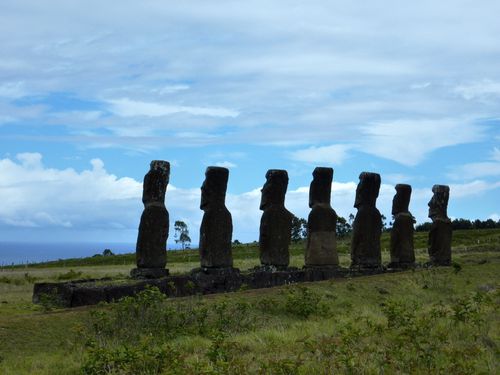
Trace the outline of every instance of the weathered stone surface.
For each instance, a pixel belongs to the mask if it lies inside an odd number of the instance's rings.
[[[343,269],[337,266],[310,266],[304,268],[304,281],[309,281],[307,282],[326,280],[334,278],[340,278],[345,277],[349,274],[349,270]]]
[[[358,209],[353,225],[353,230],[351,248],[351,268],[381,268],[381,256],[380,241],[382,226],[382,222],[380,213],[376,207],[376,202],[379,192],[381,180],[379,174],[367,172],[362,172],[359,177],[360,181],[357,187],[354,207]]]
[[[282,270],[271,267],[257,267],[251,272],[244,275],[242,284],[252,289],[266,288],[276,286],[296,283],[304,281],[304,276],[305,274],[303,270],[294,269]]]
[[[259,244],[260,260],[262,265],[269,265],[281,267],[287,267],[289,263],[289,246],[291,238],[291,229],[293,216],[284,206],[285,196],[288,183],[288,176],[286,170],[269,170],[266,174],[266,182],[263,187],[260,208],[264,212],[261,218],[260,229]]]
[[[333,168],[327,168],[317,167],[314,171],[309,193],[309,205],[311,211],[308,217],[308,234],[305,255],[305,266],[338,266],[338,256],[336,248],[336,227],[337,215],[330,205],[331,191],[331,186],[333,178]]]
[[[132,278],[139,279],[159,278],[163,277],[168,276],[169,272],[168,269],[162,268],[136,268],[131,270],[130,274]]]
[[[392,214],[394,219],[391,231],[391,238],[390,247],[391,261],[389,265],[390,268],[409,268],[415,266],[414,239],[414,219],[408,209],[412,190],[410,185],[404,184],[399,184],[395,186],[396,194],[393,199]]]
[[[166,271],[155,271],[161,269],[165,270],[166,262],[166,244],[168,236],[169,222],[169,216],[164,203],[165,195],[169,179],[170,169],[170,165],[167,161],[153,160],[150,165],[150,171],[144,176],[143,193],[142,201],[145,207],[141,217],[136,248],[136,253],[137,269],[131,271],[131,277],[138,277],[151,278],[158,277],[159,274],[164,275]]]
[[[452,230],[451,220],[447,217],[447,208],[449,197],[449,187],[445,185],[434,185],[432,189],[434,194],[428,204],[429,208],[429,217],[433,222],[429,233],[428,250],[429,256],[430,258],[429,265],[447,266],[451,265],[451,252]]]
[[[207,294],[236,291],[239,290],[242,284],[242,279],[238,269],[229,267],[219,268],[208,268],[200,267],[202,268],[195,269],[191,271],[190,276],[197,288],[203,292],[203,294]]]
[[[231,215],[225,205],[225,198],[229,173],[228,169],[220,167],[208,167],[206,171],[206,177],[201,189],[202,194],[200,207],[204,212],[200,230],[200,241],[199,245],[201,268],[217,268],[232,267],[233,263],[231,247],[232,233],[233,228]]]

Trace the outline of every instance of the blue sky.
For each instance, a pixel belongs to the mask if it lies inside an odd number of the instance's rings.
[[[172,220],[186,220],[196,243],[202,214],[199,208],[199,191],[207,165],[230,167],[227,205],[233,216],[235,240],[252,241],[258,237],[260,191],[267,168],[288,169],[290,180],[286,206],[299,217],[308,217],[308,188],[315,165],[335,168],[332,205],[342,217],[354,212],[354,193],[360,171],[379,172],[383,178],[378,208],[388,217],[396,183],[410,183],[414,188],[410,209],[420,223],[425,221],[432,184],[450,184],[449,216],[500,220],[500,84],[499,1],[421,1],[413,3],[383,0],[362,3],[349,1],[152,1],[3,1],[0,5],[0,237],[9,241],[90,241],[135,242],[141,210],[142,179],[152,159],[169,160],[173,167],[166,201]]]

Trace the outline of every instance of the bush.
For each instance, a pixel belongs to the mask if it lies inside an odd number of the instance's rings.
[[[322,296],[316,292],[302,285],[296,285],[298,286],[291,287],[286,294],[285,308],[287,312],[305,319],[306,318],[313,314],[318,314],[326,312],[326,305],[322,304]]]

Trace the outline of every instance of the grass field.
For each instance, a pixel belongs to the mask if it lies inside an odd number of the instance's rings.
[[[453,244],[455,267],[413,271],[342,280],[336,280],[210,296],[168,300],[153,290],[115,304],[71,309],[49,310],[50,306],[35,306],[30,301],[34,281],[60,281],[90,277],[124,278],[133,266],[133,255],[77,259],[20,267],[8,267],[0,270],[0,374],[106,374],[264,373],[269,374],[386,373],[497,373],[500,343],[499,314],[500,234],[498,230],[455,231]],[[177,251],[168,254],[168,267],[172,273],[183,273],[199,265],[196,251]],[[258,264],[256,245],[239,245],[234,250],[235,266],[245,270]],[[425,248],[426,233],[416,233],[417,258],[420,262],[427,259]],[[292,246],[292,266],[303,266],[303,243]],[[349,265],[348,238],[338,243],[342,266]],[[384,234],[382,243],[384,262],[388,261],[388,235]]]

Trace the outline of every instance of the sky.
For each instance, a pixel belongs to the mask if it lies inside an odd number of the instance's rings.
[[[193,243],[197,243],[202,212],[199,208],[201,187],[206,166],[226,166],[230,171],[226,204],[233,216],[233,238],[244,242],[258,240],[260,191],[268,169],[287,169],[290,178],[285,206],[298,217],[308,217],[308,186],[315,166],[333,167],[332,206],[341,217],[356,213],[354,195],[361,171],[378,172],[383,180],[377,206],[389,220],[395,183],[407,183],[414,186],[410,210],[419,222],[427,221],[427,206],[433,184],[450,185],[449,217],[500,220],[500,42],[500,2],[454,0],[406,2],[394,0],[376,0],[368,2],[330,0],[292,1],[260,0],[243,2],[227,1],[133,1],[1,0],[0,9],[0,239],[4,241],[53,242],[62,241],[135,242],[142,208],[142,181],[151,160],[168,160],[172,167],[166,200],[171,222],[169,242],[173,239],[173,221],[187,222]]]

